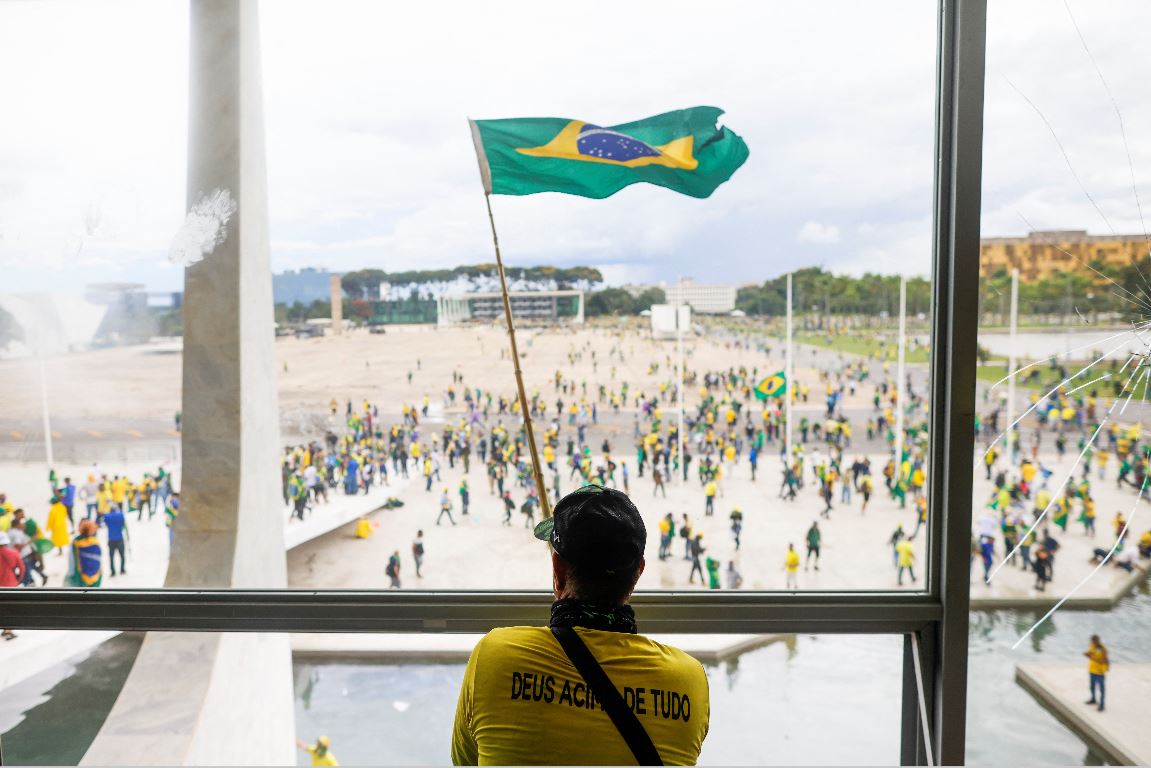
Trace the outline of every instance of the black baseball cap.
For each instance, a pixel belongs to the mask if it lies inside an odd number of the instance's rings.
[[[582,487],[561,499],[555,507],[552,517],[544,520],[534,527],[535,538],[548,542],[563,559],[576,566],[612,573],[637,567],[643,556],[646,544],[646,528],[639,512],[628,496],[618,490],[606,488],[594,484]]]

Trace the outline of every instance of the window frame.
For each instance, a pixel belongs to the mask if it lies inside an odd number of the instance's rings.
[[[938,0],[933,218],[932,343],[930,392],[929,501],[926,590],[922,592],[747,593],[640,592],[632,599],[645,633],[801,633],[904,634],[901,763],[926,765],[910,634],[919,640],[934,756],[940,764],[963,764],[965,753],[970,544],[974,432],[986,0]],[[540,623],[552,598],[548,592],[390,592],[298,590],[119,590],[37,589],[0,591],[0,614],[6,627],[21,629],[235,632],[483,632],[498,626]]]

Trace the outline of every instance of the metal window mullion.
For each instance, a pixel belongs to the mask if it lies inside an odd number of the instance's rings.
[[[924,764],[922,733],[918,707],[915,672],[912,656],[913,651],[909,633],[904,635],[902,663],[901,719],[900,742],[900,766],[915,766]]]
[[[978,286],[986,13],[986,0],[942,0],[940,8],[937,111],[931,392],[930,495],[933,524],[929,531],[929,590],[942,606],[941,622],[924,636],[924,655],[936,757],[940,765],[963,764],[965,753],[970,553],[976,359],[978,324]]]

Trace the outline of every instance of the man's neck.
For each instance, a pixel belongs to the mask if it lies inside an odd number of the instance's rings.
[[[580,626],[592,629],[633,634],[637,632],[634,611],[627,602],[613,606],[600,605],[571,597],[562,597],[552,604],[550,626]]]

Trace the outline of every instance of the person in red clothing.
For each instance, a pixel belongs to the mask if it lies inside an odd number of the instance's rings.
[[[0,587],[16,587],[23,581],[25,565],[22,558],[16,550],[10,546],[11,542],[9,535],[6,531],[0,531]],[[3,629],[0,634],[5,640],[15,639],[16,635],[9,629]]]

